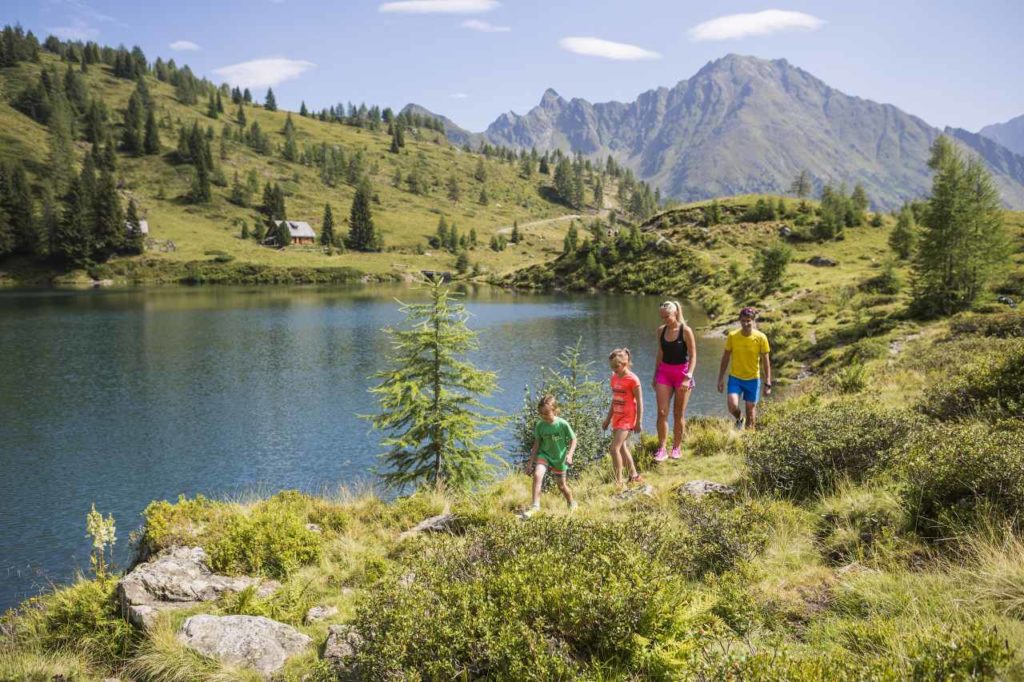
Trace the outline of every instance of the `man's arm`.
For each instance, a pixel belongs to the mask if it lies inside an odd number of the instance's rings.
[[[731,354],[731,350],[724,350],[721,360],[720,365],[717,384],[718,384],[718,390],[720,393],[724,392],[724,377],[729,365]]]
[[[760,358],[765,379],[765,391],[766,395],[770,395],[772,388],[772,383],[771,366],[769,353],[762,353]]]

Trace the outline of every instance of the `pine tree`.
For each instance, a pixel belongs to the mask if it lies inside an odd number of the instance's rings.
[[[549,175],[550,171],[547,152],[541,158],[539,164],[539,173],[545,175]]]
[[[0,260],[14,252],[17,244],[14,228],[6,210],[0,205]]]
[[[276,99],[272,90],[272,88],[268,88],[265,100],[264,108],[268,111],[277,111]]]
[[[460,274],[465,274],[470,269],[470,265],[468,255],[465,250],[461,250],[458,254],[455,265],[456,271]]]
[[[143,145],[143,149],[144,153],[150,155],[155,154],[159,154],[161,150],[161,145],[159,135],[158,128],[153,111],[151,109],[147,115],[145,126]]]
[[[330,203],[326,203],[324,211],[322,229],[320,237],[320,243],[325,246],[331,246],[335,243],[334,225],[333,212]]]
[[[190,192],[190,198],[193,203],[208,203],[211,199],[211,191],[210,172],[208,167],[203,161],[195,164],[195,173]]]
[[[285,248],[291,244],[291,235],[287,220],[285,219],[281,219],[276,221],[275,220],[274,243],[279,248]]]
[[[236,119],[237,123],[244,128],[247,124],[247,121],[244,109],[244,105],[240,103],[237,110]]]
[[[219,116],[219,111],[217,105],[216,99],[214,94],[210,93],[208,100],[207,109],[207,116],[213,119],[217,119]]]
[[[604,207],[604,185],[599,179],[595,181],[593,189],[595,206],[599,211]]]
[[[299,115],[303,117],[308,117],[309,113],[306,104],[303,99],[300,106]]]
[[[378,246],[379,240],[376,234],[372,216],[371,205],[372,192],[368,182],[362,182],[356,192],[350,209],[349,232],[349,245],[354,249],[360,251],[368,251],[379,250]]]
[[[483,444],[487,437],[501,422],[495,413],[481,405],[480,397],[489,395],[497,388],[496,375],[480,370],[462,358],[478,346],[475,333],[466,325],[468,316],[463,306],[455,301],[450,290],[436,279],[430,285],[431,302],[423,304],[403,304],[401,310],[405,315],[404,329],[385,329],[392,341],[389,368],[375,375],[382,382],[370,390],[378,397],[379,413],[371,419],[374,427],[388,434],[381,442],[387,450],[381,457],[386,469],[382,478],[390,487],[401,488],[426,484],[438,489],[466,489],[487,480],[498,446]]]
[[[447,222],[444,215],[441,215],[439,219],[432,245],[436,248],[447,248],[449,241],[449,230]]]
[[[243,240],[248,240],[251,236],[249,229],[248,221],[243,220],[241,224],[241,229],[240,238]]]
[[[474,177],[477,181],[482,183],[486,181],[487,177],[487,171],[484,162],[483,158],[479,158],[476,167],[474,171]]]
[[[489,199],[488,195],[486,191],[486,187],[482,187],[479,198],[479,203],[485,206],[489,204]]]
[[[249,194],[246,188],[241,184],[237,170],[234,173],[233,181],[230,190],[229,200],[236,205],[244,207],[248,206],[249,202]]]
[[[48,160],[49,172],[55,193],[58,197],[62,194],[73,174],[75,159],[72,135],[72,120],[66,104],[61,96],[53,99],[53,105],[50,110],[49,123],[49,155]]]
[[[128,254],[142,254],[144,251],[144,236],[141,229],[141,222],[138,215],[138,210],[134,199],[130,199],[128,207],[125,216],[126,235],[124,241],[124,251]]]
[[[511,243],[516,244],[520,243],[521,239],[521,235],[518,226],[518,222],[514,221],[511,233],[510,238]]]
[[[472,248],[478,244],[478,236],[477,232],[475,228],[471,228],[468,237],[468,246]]]
[[[984,289],[991,276],[1006,261],[1008,253],[1000,197],[989,174],[979,160],[973,157],[965,161],[962,155],[945,136],[940,136],[933,145],[929,165],[935,172],[932,190],[917,241],[913,264],[913,313],[924,316],[947,315],[969,308]]]
[[[216,106],[218,114],[226,112],[225,109],[222,97],[222,93],[219,89],[216,94]],[[226,86],[221,87],[227,87]]]
[[[794,180],[790,188],[790,192],[800,198],[804,198],[810,195],[812,189],[811,180],[809,174],[806,170],[801,170],[797,177]]]
[[[253,97],[249,88],[245,88],[244,91],[242,101],[247,104],[251,104],[253,101]]]
[[[778,243],[760,249],[754,257],[754,268],[760,282],[763,294],[768,294],[780,289],[784,283],[786,270],[792,258],[792,250],[784,244]]]
[[[81,179],[76,177],[71,180],[63,201],[63,208],[57,221],[52,241],[51,254],[63,263],[74,266],[82,266],[89,260],[91,249],[91,231],[89,222],[90,210],[88,210],[89,197],[83,196]]]
[[[0,170],[0,205],[5,211],[14,240],[14,251],[27,255],[42,254],[44,245],[39,233],[39,227],[34,212],[34,203],[30,184],[24,167],[20,162]]]
[[[461,188],[457,177],[453,174],[449,176],[447,183],[447,196],[450,201],[457,204],[461,198]]]
[[[578,247],[578,233],[574,220],[570,225],[563,243],[563,253],[567,255],[571,255],[575,253]]]
[[[898,215],[896,224],[889,237],[888,243],[890,247],[900,260],[906,260],[910,257],[914,249],[915,225],[913,213],[909,206],[905,205],[900,211]]]
[[[563,202],[571,206],[575,206],[575,180],[570,161],[564,157],[556,164],[554,178],[554,184],[556,192]]]

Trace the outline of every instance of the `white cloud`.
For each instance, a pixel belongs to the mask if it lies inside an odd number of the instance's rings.
[[[82,23],[78,23],[73,26],[62,26],[49,28],[48,32],[59,38],[66,40],[79,41],[84,41],[93,40],[97,38],[100,32],[95,28]]]
[[[728,15],[704,22],[695,26],[688,31],[691,39],[697,41],[712,41],[736,39],[752,36],[759,36],[787,30],[816,30],[823,26],[825,21],[812,15],[800,12],[772,9],[759,12]]]
[[[635,60],[660,59],[661,55],[656,52],[630,44],[614,42],[592,37],[566,37],[559,40],[559,45],[565,50],[583,55],[601,57],[616,60]]]
[[[401,0],[396,2],[387,2],[379,5],[379,11],[386,13],[431,14],[437,13],[448,14],[477,14],[487,12],[501,5],[497,0]]]
[[[191,41],[183,40],[178,40],[169,44],[170,49],[178,51],[197,51],[201,49],[199,45]]]
[[[469,97],[469,95],[465,93],[461,92],[457,92],[450,95],[450,97],[454,99],[465,99]]]
[[[462,27],[477,31],[488,33],[509,32],[512,28],[505,26],[496,26],[485,21],[474,19],[469,19],[461,22]]]
[[[264,58],[218,68],[212,71],[231,84],[241,87],[269,87],[296,78],[316,65],[307,61],[282,58]]]

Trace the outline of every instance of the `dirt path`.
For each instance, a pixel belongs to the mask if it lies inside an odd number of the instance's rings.
[[[520,224],[518,228],[522,229],[549,224],[561,221],[578,219],[584,217],[578,214],[572,214],[570,215],[560,216],[555,218],[545,219]],[[507,227],[497,229],[497,234],[510,234],[512,230],[511,226]]]

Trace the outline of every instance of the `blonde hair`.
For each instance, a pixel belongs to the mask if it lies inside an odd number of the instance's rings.
[[[617,348],[610,352],[608,357],[609,361],[615,360],[619,364],[624,364],[628,367],[632,365],[631,356],[631,351],[627,348]]]
[[[545,394],[539,401],[537,407],[538,413],[542,412],[546,409],[550,409],[555,416],[559,416],[560,409],[557,403],[555,396],[551,394]]]
[[[674,308],[674,316],[681,328],[686,326],[681,305],[677,300],[666,300],[659,306],[663,309]]]

